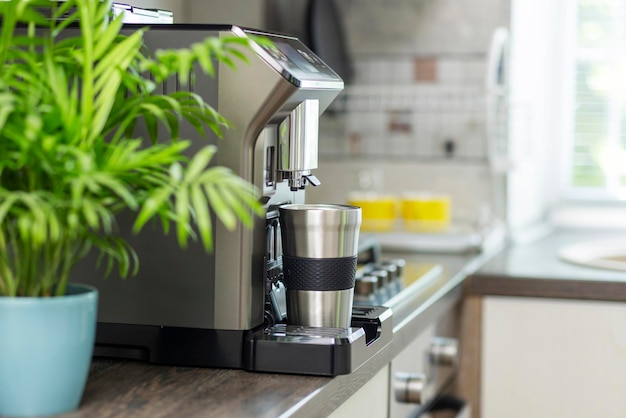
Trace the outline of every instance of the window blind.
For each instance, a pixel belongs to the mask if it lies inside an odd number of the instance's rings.
[[[577,0],[575,52],[575,87],[573,113],[573,137],[570,175],[568,180],[570,188],[577,192],[578,197],[626,198],[626,2],[622,0]]]

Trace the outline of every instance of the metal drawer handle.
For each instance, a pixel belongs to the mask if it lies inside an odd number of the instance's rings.
[[[459,345],[458,340],[453,338],[434,337],[426,354],[431,367],[427,366],[426,373],[396,373],[394,377],[393,387],[396,402],[417,404],[421,405],[431,400],[440,389],[440,386],[445,384],[453,375],[459,361]]]
[[[396,401],[404,403],[410,403],[421,404],[423,400],[424,390],[425,389],[427,380],[425,375],[421,373],[396,373],[393,384]]]
[[[430,363],[434,365],[455,367],[458,365],[459,357],[459,344],[458,340],[453,338],[435,337],[430,345],[429,356]]]

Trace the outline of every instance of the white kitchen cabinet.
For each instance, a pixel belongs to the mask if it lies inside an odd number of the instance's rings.
[[[572,300],[488,296],[483,299],[481,379],[481,418],[589,418],[593,417],[612,418],[626,418],[626,303]]]
[[[428,351],[436,333],[435,325],[431,325],[423,331],[403,350],[393,359],[391,366],[391,379],[397,379],[399,374],[424,374],[428,373]],[[410,403],[400,402],[396,399],[391,399],[390,406],[390,417],[394,418],[414,416],[420,408],[420,405],[416,403]],[[395,393],[391,393],[390,396],[395,397]]]
[[[350,418],[354,417],[365,418],[379,418],[388,416],[388,406],[389,400],[388,396],[389,378],[389,366],[385,366],[368,382],[330,415],[329,418]]]

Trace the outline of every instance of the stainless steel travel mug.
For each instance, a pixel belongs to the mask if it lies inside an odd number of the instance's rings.
[[[355,206],[320,204],[292,204],[279,207],[283,256],[283,271],[285,286],[287,290],[287,320],[289,324],[318,327],[348,328],[350,326],[358,249],[359,231],[361,223],[361,209]]]

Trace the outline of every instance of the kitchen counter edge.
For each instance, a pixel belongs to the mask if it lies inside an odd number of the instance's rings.
[[[625,236],[623,232],[568,229],[558,229],[552,231],[547,235],[535,241],[511,246],[499,253],[473,274],[468,275],[465,284],[465,290],[468,294],[479,295],[549,298],[626,302],[626,272],[615,271],[596,268],[571,263],[562,259],[559,254],[565,248],[572,245]]]

